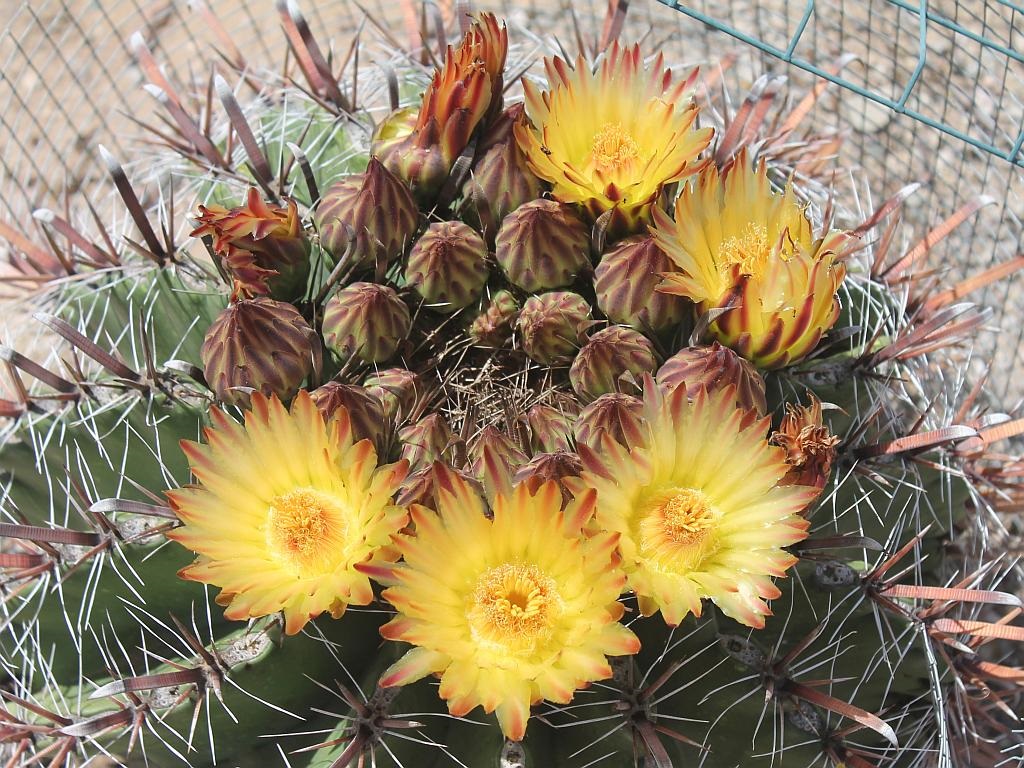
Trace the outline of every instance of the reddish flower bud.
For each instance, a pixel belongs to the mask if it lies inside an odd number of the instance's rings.
[[[513,475],[517,469],[528,461],[528,457],[517,443],[510,437],[492,426],[486,426],[469,446],[470,469],[474,477],[482,481],[485,475],[485,469],[484,456],[486,451],[494,461],[500,462],[500,470],[507,472],[509,476]]]
[[[414,406],[422,391],[419,376],[411,371],[401,368],[389,368],[368,376],[364,382],[365,388],[382,402],[385,416],[391,422],[398,423],[412,413]]]
[[[401,429],[398,434],[402,447],[402,458],[408,460],[413,471],[426,467],[436,461],[442,460],[445,451],[451,442],[453,434],[447,422],[440,414],[435,413],[427,416],[415,423]]]
[[[638,397],[620,393],[611,393],[602,395],[582,409],[575,426],[575,435],[577,444],[583,444],[596,451],[600,451],[601,435],[607,434],[625,447],[630,448],[643,444],[645,437],[642,422],[643,403]]]
[[[598,306],[612,321],[640,329],[656,331],[679,324],[693,305],[683,297],[659,292],[654,289],[662,282],[664,273],[677,271],[675,266],[650,235],[629,238],[620,242],[610,251],[603,256],[595,271],[595,289]]]
[[[573,389],[587,402],[609,392],[639,391],[641,378],[647,373],[655,373],[657,363],[651,343],[641,333],[624,326],[613,326],[595,333],[581,349],[570,367],[569,376]]]
[[[479,345],[493,347],[501,347],[512,337],[513,328],[520,311],[519,305],[512,293],[506,290],[500,290],[487,302],[483,311],[475,318],[470,327],[469,332],[472,337]]]
[[[366,362],[383,362],[392,357],[400,345],[408,336],[411,325],[409,309],[392,288],[374,283],[356,282],[337,292],[325,305],[323,324],[324,339],[328,347],[343,359],[354,355]]]
[[[561,489],[563,498],[563,505],[571,500],[572,496],[562,483],[562,479],[568,477],[577,477],[583,472],[583,465],[581,459],[574,453],[563,451],[537,454],[527,463],[519,468],[512,479],[515,484],[525,483],[532,493],[546,482],[556,481]]]
[[[219,314],[207,332],[200,352],[204,376],[210,388],[221,402],[236,405],[248,405],[250,389],[287,400],[293,397],[314,368],[314,362],[320,355],[320,345],[317,336],[296,309],[289,304],[261,297],[234,302]]]
[[[685,348],[666,361],[658,371],[656,377],[658,384],[671,390],[684,383],[689,391],[695,391],[701,384],[710,392],[732,384],[736,386],[737,406],[747,409],[754,409],[762,416],[767,410],[764,380],[753,365],[728,348],[715,342],[708,346]]]
[[[536,404],[527,411],[525,418],[530,430],[531,446],[534,451],[549,452],[568,451],[572,450],[572,440],[573,426],[578,414],[578,406],[567,398],[556,407],[550,405]]]
[[[328,189],[317,207],[314,219],[320,234],[322,246],[336,259],[347,258],[359,269],[372,268],[378,261],[389,263],[403,253],[417,229],[419,214],[408,188],[375,158],[371,158],[365,172],[341,180]]]
[[[552,200],[538,199],[524,204],[506,217],[497,235],[495,246],[495,256],[510,281],[525,291],[534,292],[570,285],[580,273],[590,268],[590,230],[570,207]]]
[[[304,295],[309,271],[310,244],[302,227],[295,201],[289,200],[286,207],[272,206],[265,202],[255,188],[249,188],[246,204],[229,209],[219,205],[199,206],[198,226],[191,232],[191,236],[210,236],[213,250],[221,258],[223,267],[236,283],[236,290],[245,298],[268,295],[288,302]]]
[[[592,323],[589,305],[580,295],[570,292],[551,292],[529,297],[518,318],[517,327],[525,353],[535,361],[543,365],[563,364],[571,360],[585,339],[585,331]]]
[[[331,381],[310,392],[313,402],[326,419],[330,418],[338,408],[345,408],[348,412],[355,440],[369,439],[374,443],[379,454],[382,450],[388,434],[383,405],[379,399],[363,387]]]
[[[451,312],[466,307],[479,299],[489,275],[487,264],[487,247],[482,237],[467,224],[458,221],[434,222],[416,243],[410,253],[405,273],[407,281],[436,310]]]
[[[508,47],[507,32],[492,14],[481,14],[456,49],[449,46],[442,67],[436,70],[414,121],[410,126],[409,114],[404,111],[386,120],[373,139],[372,150],[388,168],[412,187],[413,194],[421,204],[428,205],[435,200],[455,161],[467,146],[478,126],[494,118],[501,105],[503,85],[502,75]]]
[[[524,120],[524,105],[519,103],[507,108],[480,140],[477,150],[477,159],[469,179],[465,182],[462,192],[465,202],[467,219],[480,228],[492,242],[504,217],[522,205],[541,196],[544,188],[542,183],[531,171],[513,133],[513,124]]]
[[[409,507],[415,503],[437,509],[437,492],[439,487],[445,487],[449,481],[447,476],[453,472],[458,477],[469,484],[479,496],[484,494],[479,482],[463,471],[440,463],[432,463],[409,475],[399,490],[395,503],[400,506]]]

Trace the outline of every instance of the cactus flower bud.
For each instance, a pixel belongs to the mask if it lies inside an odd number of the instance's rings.
[[[224,269],[233,278],[242,297],[267,296],[286,301],[296,300],[304,294],[308,277],[310,245],[300,221],[295,201],[289,200],[286,207],[273,206],[266,203],[255,188],[250,188],[244,205],[228,209],[218,205],[199,205],[198,226],[191,232],[191,236],[210,236],[213,250],[221,258]]]
[[[563,364],[569,362],[583,342],[586,329],[592,324],[590,307],[582,297],[572,292],[550,292],[531,297],[526,301],[517,321],[517,327],[523,348],[530,358],[543,365]]]
[[[644,330],[658,331],[678,324],[685,318],[692,305],[682,297],[656,291],[665,273],[675,271],[675,266],[650,235],[627,238],[619,242],[612,250],[605,254],[596,268],[594,284],[598,307],[614,322]]]
[[[570,207],[554,200],[538,199],[525,203],[505,218],[498,232],[495,244],[495,256],[510,281],[525,291],[534,292],[570,285],[579,274],[590,267],[590,230]]]
[[[405,274],[407,281],[428,302],[437,310],[451,312],[464,308],[478,300],[488,279],[487,246],[482,237],[467,224],[457,221],[432,223],[410,252]]]
[[[593,400],[605,393],[640,390],[639,382],[645,373],[653,374],[658,366],[651,343],[641,333],[624,326],[613,326],[595,333],[581,349],[570,367],[569,378],[574,390],[585,400]]]
[[[407,187],[375,158],[371,158],[365,172],[342,179],[327,190],[317,207],[314,220],[319,231],[322,245],[335,259],[340,259],[348,253],[348,257],[358,270],[373,267],[378,260],[388,264],[402,253],[417,229],[419,212]]]
[[[515,484],[524,483],[533,493],[547,481],[557,481],[562,492],[563,505],[571,500],[572,495],[561,483],[562,479],[568,477],[577,477],[583,472],[583,463],[575,453],[565,451],[536,454],[528,463],[521,466],[516,472],[513,478]]]
[[[396,424],[411,414],[422,391],[419,376],[411,371],[401,368],[389,368],[370,375],[364,380],[364,387],[382,402],[385,417]]]
[[[477,127],[493,119],[501,104],[503,85],[502,77],[508,47],[507,32],[492,14],[482,14],[475,21],[457,48],[448,47],[443,65],[435,71],[413,123],[409,112],[403,111],[386,120],[374,137],[371,150],[391,170],[411,186],[414,196],[423,205],[432,205],[447,178],[455,161],[468,145]]]
[[[474,320],[469,329],[470,336],[481,346],[500,347],[512,336],[513,326],[519,313],[519,305],[512,293],[506,290],[500,290],[494,294],[490,301],[486,303],[484,309]]]
[[[628,449],[643,443],[646,437],[642,426],[643,403],[640,399],[631,395],[619,393],[609,393],[600,396],[582,409],[575,425],[575,436],[577,444],[583,444],[596,451],[600,450],[601,435],[605,433]]]
[[[415,504],[436,507],[438,500],[437,491],[441,488],[449,488],[452,473],[478,492],[482,494],[482,489],[478,481],[461,470],[452,468],[440,462],[428,464],[408,476],[401,486],[395,502],[398,506],[407,508]]]
[[[283,400],[291,399],[298,391],[303,381],[314,369],[314,362],[320,355],[320,345],[315,333],[292,305],[263,297],[234,302],[221,312],[207,331],[200,353],[204,376],[210,388],[221,402],[233,405],[248,405],[250,389],[268,396],[274,395]]]
[[[310,392],[311,397],[318,410],[328,419],[340,408],[345,408],[348,412],[354,440],[370,439],[380,453],[387,435],[384,409],[381,401],[364,387],[331,381]]]
[[[323,324],[323,334],[326,345],[341,358],[348,358],[354,355],[366,362],[382,362],[392,357],[409,334],[411,323],[409,309],[394,290],[390,287],[368,282],[356,282],[337,292],[325,305]]]
[[[578,416],[578,409],[574,401],[566,400],[559,403],[559,407],[541,404],[534,405],[526,413],[526,421],[530,428],[531,446],[534,451],[549,452],[570,451],[572,447],[573,424]]]
[[[528,458],[519,445],[510,437],[492,426],[486,426],[469,446],[469,455],[471,471],[474,477],[479,480],[484,480],[486,471],[485,458],[485,451],[490,454],[492,460],[500,462],[502,470],[507,471],[509,475],[513,475],[518,468],[527,462]]]
[[[401,443],[402,458],[408,460],[411,468],[414,472],[427,467],[434,462],[441,460],[453,437],[451,429],[446,420],[439,414],[433,413],[416,422],[399,430],[398,436]]]
[[[708,346],[684,348],[664,363],[656,374],[657,383],[667,389],[673,389],[684,383],[689,391],[695,391],[700,385],[711,392],[731,384],[736,386],[737,406],[746,409],[755,409],[760,416],[767,412],[765,381],[752,364],[728,348],[715,342]]]
[[[800,485],[814,487],[821,491],[829,479],[839,440],[823,423],[822,404],[813,394],[808,393],[810,404],[806,406],[787,404],[786,411],[778,429],[771,435],[769,442],[785,449],[789,470],[778,485]]]
[[[540,197],[543,191],[543,184],[531,171],[513,133],[513,125],[525,119],[523,104],[519,103],[507,108],[481,139],[477,149],[477,159],[470,177],[464,184],[462,193],[465,201],[467,219],[479,227],[492,241],[504,217],[525,203]]]

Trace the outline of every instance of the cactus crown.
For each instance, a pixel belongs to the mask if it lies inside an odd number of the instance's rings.
[[[140,205],[141,172],[108,163],[134,232],[99,232],[49,213],[56,273],[33,298],[44,340],[31,354],[0,348],[14,395],[0,402],[4,595],[0,653],[6,675],[0,745],[9,764],[84,765],[103,755],[121,765],[443,766],[670,766],[675,765],[990,766],[1024,757],[1014,714],[1021,706],[1019,566],[1000,554],[1008,539],[1001,512],[1020,503],[1019,464],[1004,442],[1024,431],[977,387],[947,373],[988,314],[961,299],[967,285],[937,292],[921,262],[948,225],[896,254],[897,198],[863,213],[832,179],[833,140],[761,88],[731,118],[697,73],[679,79],[641,49],[607,41],[575,60],[546,59],[546,79],[527,78],[523,104],[504,86],[533,62],[491,14],[465,19],[459,40],[429,51],[425,30],[392,72],[347,58],[340,78],[296,4],[286,3],[279,12],[303,83],[257,77],[243,62],[229,62],[261,95],[244,108],[226,80],[209,84],[221,105],[200,121],[201,104],[159,77],[175,133],[150,167],[174,170],[174,194],[192,196],[193,237],[180,240],[172,207]],[[160,70],[141,41],[137,53],[148,77]]]

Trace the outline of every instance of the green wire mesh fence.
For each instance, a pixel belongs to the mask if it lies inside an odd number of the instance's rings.
[[[1004,92],[1011,79],[1024,79],[1024,6],[1002,0],[984,3],[947,3],[951,16],[927,1],[890,0],[864,4],[836,3],[781,3],[780,23],[761,26],[758,12],[743,19],[732,11],[726,19],[719,15],[722,3],[692,5],[670,0],[659,0],[666,5],[785,62],[823,78],[895,112],[907,116],[981,150],[1024,168],[1024,122],[1019,111],[1000,103],[982,113],[958,108],[952,96],[956,88],[948,65],[956,63],[950,52],[972,55],[979,64],[989,62],[987,73],[1001,78],[1000,91]],[[858,28],[868,43],[869,59],[858,74],[840,74],[830,68],[829,51],[837,42],[842,51],[848,27]],[[839,40],[830,39],[824,48],[818,44],[821,29],[838,30]],[[887,48],[892,52],[885,68],[869,61]],[[871,49],[872,36],[880,41],[876,50]],[[857,4],[862,7],[862,14],[850,14]]]

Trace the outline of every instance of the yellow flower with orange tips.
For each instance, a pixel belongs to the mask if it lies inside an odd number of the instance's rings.
[[[688,393],[684,384],[665,394],[649,378],[645,386],[643,420],[647,434],[646,444],[628,449],[606,435],[595,450],[583,445],[577,447],[586,469],[580,478],[566,481],[571,489],[592,488],[597,491],[596,528],[619,534],[623,569],[645,617],[660,611],[667,624],[678,625],[688,614],[701,615],[703,599],[711,599],[726,615],[748,626],[762,628],[770,610],[765,601],[782,595],[771,578],[784,576],[797,559],[783,549],[807,537],[808,522],[799,513],[816,497],[817,489],[779,484],[789,469],[784,450],[767,442],[770,417],[759,418],[756,412],[737,408],[734,385],[710,393],[702,387]]]
[[[799,203],[790,184],[781,192],[772,191],[764,161],[752,168],[744,150],[723,175],[712,165],[682,191],[675,205],[675,221],[658,208],[654,213],[653,237],[681,272],[665,274],[658,291],[684,296],[699,304],[700,311],[732,307],[713,322],[709,329],[718,340],[761,368],[772,369],[795,363],[811,352],[838,317],[840,309],[837,293],[847,273],[841,258],[850,235],[834,229],[815,239],[805,206]]]
[[[277,398],[254,394],[243,425],[216,409],[212,411],[213,426],[205,430],[206,445],[184,440],[182,446],[199,483],[166,493],[182,525],[167,535],[198,554],[196,562],[180,571],[180,577],[221,587],[217,600],[229,619],[242,620],[284,611],[286,633],[297,634],[309,620],[326,611],[339,618],[348,605],[367,605],[374,599],[369,579],[354,568],[359,564],[377,564],[397,559],[390,537],[409,522],[407,512],[391,502],[408,469],[405,462],[380,467],[371,441],[354,442],[348,411],[340,407],[327,423],[304,390],[295,399],[289,412]]]
[[[617,600],[625,583],[616,552],[618,534],[604,532],[588,537],[581,535],[594,510],[595,492],[585,489],[562,510],[562,494],[557,483],[548,481],[532,491],[526,483],[496,496],[491,520],[480,496],[451,470],[437,466],[437,512],[415,504],[410,511],[416,534],[395,537],[404,559],[398,565],[362,566],[358,568],[390,586],[382,594],[399,612],[381,631],[383,637],[416,645],[382,675],[381,686],[405,685],[431,674],[440,674],[439,692],[453,715],[462,716],[478,706],[496,714],[504,736],[517,741],[524,737],[531,705],[544,699],[558,703],[569,703],[576,689],[613,674],[606,657],[637,653],[640,643],[630,630],[618,623],[624,608]]]
[[[542,91],[524,79],[526,111],[533,127],[525,123],[515,125],[515,135],[533,173],[552,184],[552,196],[563,203],[579,203],[595,218],[612,209],[617,220],[609,225],[621,231],[638,231],[647,222],[652,205],[664,186],[698,172],[704,163],[696,160],[712,139],[712,128],[695,129],[698,109],[691,99],[697,71],[684,80],[675,80],[660,53],[650,65],[645,67],[638,44],[625,49],[614,43],[594,72],[582,55],[573,66],[559,57],[545,60],[549,91]]]

